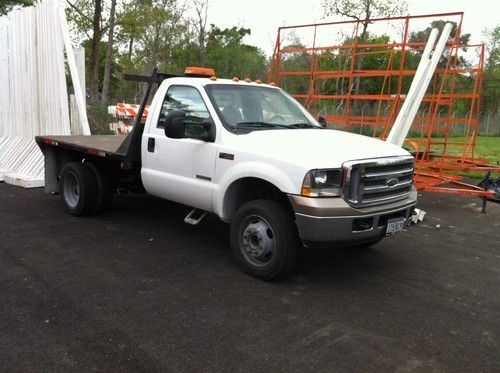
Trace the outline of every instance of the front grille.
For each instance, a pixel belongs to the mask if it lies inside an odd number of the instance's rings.
[[[344,165],[344,170],[346,177],[344,187],[344,197],[349,204],[356,207],[375,205],[388,203],[407,198],[412,188],[414,167],[413,157],[409,156],[383,158],[370,160],[346,162]]]

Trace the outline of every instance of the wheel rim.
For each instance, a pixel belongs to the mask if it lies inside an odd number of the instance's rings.
[[[274,256],[275,248],[275,238],[273,230],[267,221],[263,218],[259,216],[249,216],[243,222],[241,232],[240,247],[242,252],[249,262],[257,266],[263,266],[269,264]]]
[[[80,196],[80,187],[78,179],[73,172],[69,172],[64,176],[63,187],[64,199],[67,204],[72,208],[76,207],[78,203]]]

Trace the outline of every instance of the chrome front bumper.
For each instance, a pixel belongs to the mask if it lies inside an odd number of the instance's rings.
[[[404,218],[409,220],[417,198],[417,192],[413,189],[407,198],[390,204],[359,208],[352,207],[341,198],[311,198],[293,195],[289,195],[289,199],[295,212],[296,223],[300,237],[305,245],[316,243],[335,243],[343,245],[354,245],[377,240],[385,236],[388,220],[394,218]]]

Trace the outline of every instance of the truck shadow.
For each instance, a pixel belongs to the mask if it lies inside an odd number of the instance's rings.
[[[216,266],[217,270],[228,271],[224,274],[233,276],[236,268],[229,247],[229,225],[221,221],[215,216],[209,215],[197,226],[187,225],[183,220],[186,214],[190,211],[189,207],[146,195],[128,195],[118,197],[112,210],[103,214],[102,218],[119,225],[124,229],[140,232],[164,243],[165,247],[172,246],[186,254],[186,260],[196,262],[196,255],[207,266],[224,263],[227,267]],[[291,275],[274,283],[291,283],[300,278],[328,280],[333,278],[337,282],[343,279],[348,282],[355,278],[360,276],[365,279],[371,275],[382,275],[403,268],[409,264],[402,254],[395,249],[401,245],[397,242],[403,239],[398,237],[383,241],[373,247],[364,249],[344,247],[312,248],[303,248],[300,252],[297,266]]]

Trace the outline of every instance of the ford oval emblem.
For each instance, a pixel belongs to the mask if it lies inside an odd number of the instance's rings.
[[[389,187],[393,187],[397,185],[398,183],[398,178],[392,178],[387,180],[387,186]]]

